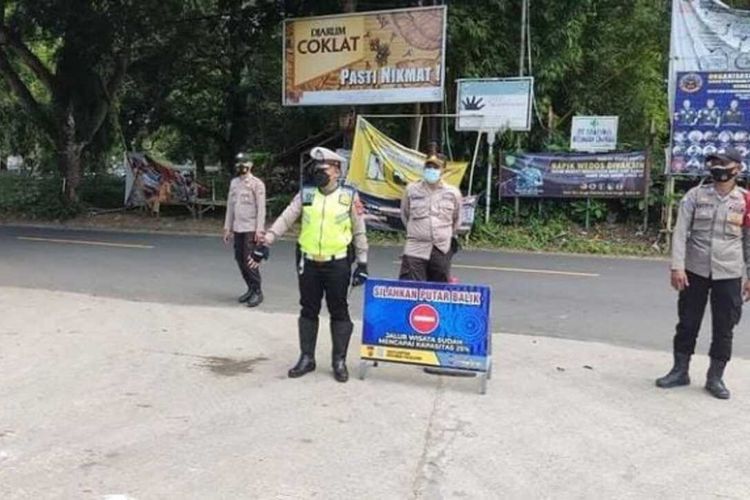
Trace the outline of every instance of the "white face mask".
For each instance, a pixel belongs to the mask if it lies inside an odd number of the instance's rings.
[[[423,177],[427,183],[432,184],[436,183],[440,180],[441,176],[441,172],[439,169],[431,168],[425,168],[423,173]]]

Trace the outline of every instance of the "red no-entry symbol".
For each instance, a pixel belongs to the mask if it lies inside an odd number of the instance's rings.
[[[435,308],[427,304],[421,304],[414,307],[410,312],[409,319],[411,327],[419,334],[427,335],[433,332],[439,325],[439,316]]]

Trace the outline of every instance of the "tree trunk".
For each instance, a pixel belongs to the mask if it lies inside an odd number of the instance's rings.
[[[81,164],[81,156],[82,148],[74,142],[66,144],[62,144],[58,146],[57,159],[60,170],[65,180],[64,191],[65,200],[70,204],[74,204],[79,201],[78,190],[82,179]]]
[[[77,141],[76,132],[76,124],[71,105],[68,109],[66,116],[62,121],[60,128],[59,139],[56,144],[58,165],[61,174],[65,180],[65,185],[64,190],[65,200],[70,204],[74,204],[79,201],[78,192],[82,176],[81,168],[82,164],[81,159],[84,145]]]
[[[205,154],[201,151],[194,151],[194,159],[196,166],[196,178],[201,179],[205,178],[206,173],[205,166],[206,168]]]

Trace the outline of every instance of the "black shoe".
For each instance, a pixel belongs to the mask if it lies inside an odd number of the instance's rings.
[[[688,385],[690,384],[689,371],[689,366],[691,355],[674,352],[674,363],[673,367],[667,375],[656,380],[656,386],[663,388],[670,388]]]
[[[711,360],[709,369],[707,373],[707,377],[705,389],[716,398],[725,400],[730,398],[730,392],[726,387],[722,379],[724,370],[727,362],[716,360],[712,358]]]
[[[314,358],[311,356],[306,354],[302,354],[299,359],[296,365],[288,371],[288,378],[297,378],[301,377],[310,372],[314,371],[316,368],[316,364]]]
[[[336,381],[343,383],[347,382],[349,378],[348,370],[345,363],[345,359],[338,359],[333,361],[333,374]]]
[[[254,292],[247,301],[247,306],[253,308],[251,307],[256,307],[262,303],[264,299],[263,294],[261,291]]]
[[[244,303],[246,302],[250,299],[254,292],[254,290],[250,289],[248,289],[245,293],[238,298],[238,302],[240,303]]]

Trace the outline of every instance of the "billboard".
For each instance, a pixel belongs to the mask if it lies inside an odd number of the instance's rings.
[[[457,80],[457,110],[456,131],[478,131],[503,130],[528,131],[531,127],[531,108],[533,92],[533,77],[519,77],[515,78],[465,79]]]
[[[683,72],[677,73],[675,93],[676,99],[672,120],[671,159],[668,165],[668,173],[697,176],[705,175],[705,158],[708,154],[720,152],[732,146],[744,154],[746,167],[750,145],[750,71],[746,72]]]
[[[678,72],[723,71],[750,71],[750,11],[732,8],[719,0],[672,0],[672,26],[671,30],[669,87],[671,107],[675,101],[676,76]]]
[[[410,149],[387,136],[362,117],[358,117],[349,171],[345,182],[358,189],[364,205],[368,227],[381,230],[402,230],[403,226],[400,219],[400,202],[406,187],[409,183],[422,179],[424,162],[428,156],[416,150]],[[468,163],[447,161],[443,178],[445,182],[458,188],[464,176]],[[473,223],[476,205],[476,197],[463,197],[462,225],[459,232],[468,231]]]
[[[619,120],[617,116],[574,116],[571,128],[571,144],[570,149],[574,151],[591,152],[605,152],[617,149],[618,124]]]
[[[444,95],[446,6],[438,6],[285,20],[284,27],[283,104],[289,106],[316,105],[348,105],[423,102],[442,102]]]
[[[533,154],[529,153],[506,155],[501,170],[500,197],[573,198],[610,198],[643,197],[646,187],[646,156],[644,152],[595,154],[547,153]]]
[[[162,204],[175,204],[179,205],[193,203],[196,199],[207,195],[209,189],[193,180],[192,176],[182,172],[165,161],[159,161],[144,153],[126,153],[126,176],[125,207],[132,207],[146,206],[153,207]]]
[[[365,285],[363,332],[360,355],[364,360],[383,361],[483,372],[488,370],[491,345],[490,334],[490,318],[491,290],[487,286],[371,279]]]

